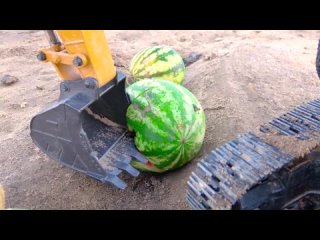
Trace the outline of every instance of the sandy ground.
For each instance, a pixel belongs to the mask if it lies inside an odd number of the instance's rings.
[[[29,135],[29,124],[32,117],[49,103],[55,100],[59,94],[59,78],[51,65],[37,62],[35,55],[36,50],[48,45],[43,31],[0,31],[0,74],[11,74],[20,80],[11,86],[0,85],[0,182],[6,190],[7,207],[19,207],[31,209],[188,209],[185,199],[187,180],[197,162],[214,148],[234,138],[240,133],[248,131],[297,105],[319,96],[320,81],[317,77],[314,64],[317,45],[320,31],[108,31],[107,34],[116,65],[126,73],[130,61],[136,52],[147,46],[163,44],[172,46],[185,57],[192,52],[202,54],[201,59],[187,67],[187,78],[184,85],[197,96],[205,110],[207,121],[205,143],[198,157],[188,165],[178,171],[161,175],[142,174],[136,179],[129,179],[129,187],[125,190],[117,190],[64,167],[49,159],[34,146]]]

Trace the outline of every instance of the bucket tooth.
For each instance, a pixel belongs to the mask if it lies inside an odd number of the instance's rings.
[[[132,167],[130,163],[131,162],[131,158],[127,156],[123,155],[117,158],[114,163],[115,163],[115,166],[125,171],[131,175],[132,176],[137,177],[139,175],[139,171]]]
[[[138,151],[136,149],[132,148],[131,148],[127,150],[129,151],[129,153],[133,158],[142,163],[147,163],[148,161],[148,159]]]
[[[116,187],[117,188],[124,190],[127,186],[127,184],[123,181],[116,175],[111,174],[107,174],[103,180],[102,178],[102,182],[110,184]]]

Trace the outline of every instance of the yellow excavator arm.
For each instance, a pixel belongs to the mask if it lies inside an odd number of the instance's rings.
[[[52,30],[48,30],[47,33],[51,44],[51,48],[40,49],[38,53],[38,59],[45,62],[51,62],[62,80],[77,80],[92,77],[97,80],[99,87],[101,87],[116,77],[116,71],[112,57],[105,34],[103,30],[57,30],[56,33]],[[58,36],[62,41],[58,40]]]
[[[5,208],[5,194],[3,189],[1,185],[0,186],[0,210],[4,210]]]

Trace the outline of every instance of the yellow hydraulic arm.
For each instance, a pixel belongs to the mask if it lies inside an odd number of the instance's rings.
[[[92,77],[98,81],[99,87],[104,85],[116,77],[116,71],[105,33],[103,30],[56,30],[56,32],[52,31],[47,31],[49,39],[52,47],[44,49],[40,49],[37,56],[39,60],[52,63],[62,80],[77,80]],[[62,42],[57,38],[56,33],[58,36]]]
[[[4,210],[5,208],[5,198],[4,191],[1,185],[0,186],[0,210]]]

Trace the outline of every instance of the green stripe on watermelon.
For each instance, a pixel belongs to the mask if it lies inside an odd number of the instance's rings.
[[[153,65],[154,64],[159,61],[169,62],[168,61],[167,57],[170,56],[172,56],[178,54],[172,49],[168,50],[170,51],[161,50],[163,51],[159,53],[160,49],[157,49],[157,51],[153,51],[157,53],[156,55],[155,53],[154,59],[150,59],[147,64],[146,62],[145,65],[142,61],[142,67],[139,71],[139,69],[136,69],[137,70],[133,72],[133,74],[138,76],[141,72],[145,71],[146,68]],[[145,62],[152,54],[153,53],[151,53],[147,56],[143,56]],[[136,66],[138,64],[137,62]],[[134,67],[132,68],[135,69]]]
[[[161,47],[153,47],[155,48],[153,48],[148,49],[147,47],[146,51],[145,51],[141,54],[139,58],[135,59],[132,60],[133,66],[132,64],[132,67],[130,63],[131,68],[130,66],[130,71],[134,69],[136,69],[137,65],[140,64],[140,63],[143,57],[144,60],[149,58],[152,54],[158,53],[161,49]]]
[[[172,54],[167,56],[169,58],[167,63],[163,61],[157,60],[151,61],[145,64],[142,65],[144,65],[142,69],[138,70],[135,72],[133,72],[133,76],[136,78],[143,78],[143,77],[147,78],[155,74],[162,74],[160,73],[165,72],[169,73],[168,70],[172,73],[181,69],[181,70],[185,70],[184,62],[179,58],[175,55]],[[161,57],[160,55],[159,58]]]
[[[135,55],[131,61],[130,68],[129,68],[131,72],[132,68],[136,67],[135,66],[135,65],[132,64],[140,62],[142,56],[143,58],[144,56],[144,55],[147,51],[151,51],[150,50],[149,48],[146,48],[142,50]]]
[[[149,78],[150,79],[158,80],[158,79],[170,81],[180,84],[184,81],[185,77],[185,73],[186,69],[182,58],[175,50],[169,47],[163,46],[158,46],[156,47],[151,47],[139,52],[132,60],[130,64],[130,72],[132,76],[134,82],[142,80]]]
[[[153,54],[154,54],[160,51],[161,49],[161,47],[150,47],[152,48],[147,48],[143,50],[135,56],[132,60],[130,64],[130,71],[134,71],[134,69],[137,69],[137,65],[141,64],[142,61],[146,59]]]
[[[154,74],[148,75],[148,78],[152,78],[153,79],[158,78],[165,75],[170,74],[177,75],[179,72],[176,71],[180,71],[184,73],[184,67],[185,67],[184,63],[180,63],[180,64],[175,66],[171,69],[161,72],[158,72]]]

